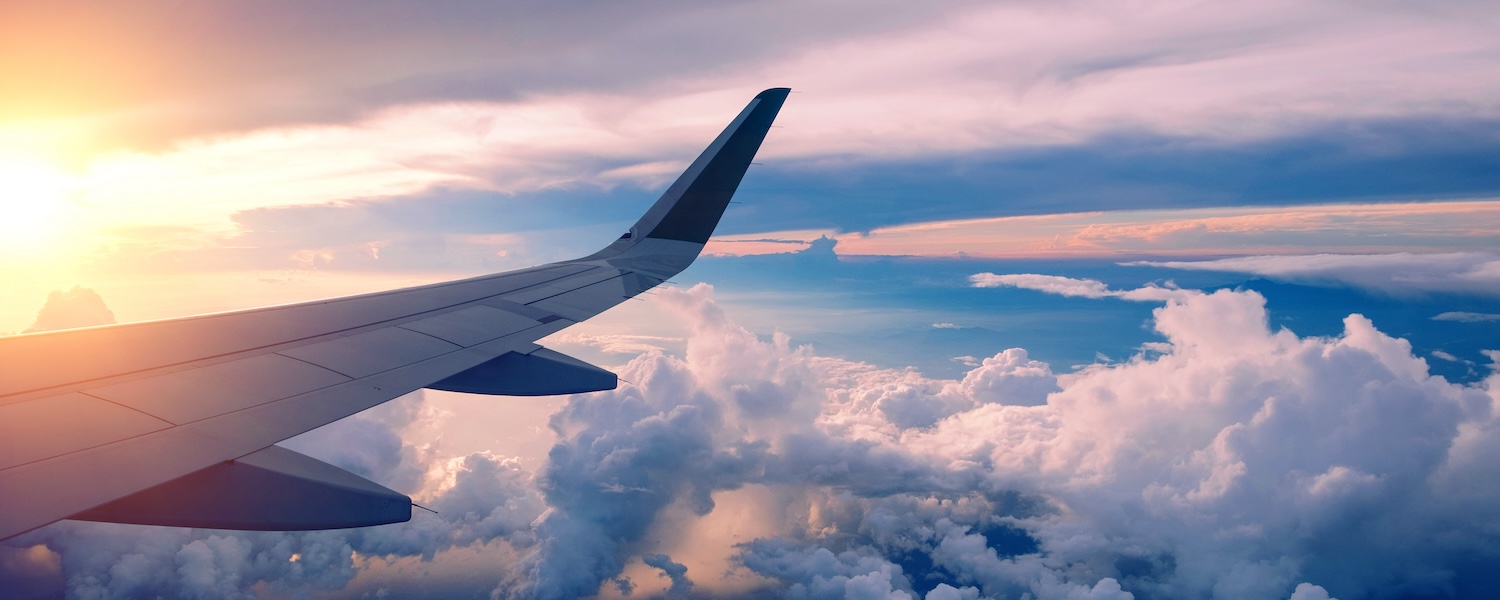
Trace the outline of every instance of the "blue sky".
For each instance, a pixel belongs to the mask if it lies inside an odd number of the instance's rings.
[[[547,345],[617,370],[628,383],[615,392],[531,401],[422,392],[287,443],[437,507],[406,525],[342,532],[253,534],[63,522],[0,545],[0,583],[26,597],[424,597],[1187,598],[1480,598],[1500,584],[1487,567],[1500,555],[1500,428],[1495,419],[1500,319],[1500,10],[1481,2],[1079,2],[545,3],[133,4],[67,12],[47,3],[15,4],[0,27],[0,181],[6,188],[0,330],[162,318],[391,288],[580,257],[618,236],[756,91],[790,85],[792,94],[704,257],[665,289],[554,336]]]

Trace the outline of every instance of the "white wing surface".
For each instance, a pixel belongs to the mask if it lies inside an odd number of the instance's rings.
[[[572,393],[615,388],[615,375],[536,345],[535,340],[591,317],[666,280],[693,262],[712,232],[790,90],[778,87],[759,94],[625,235],[601,251],[581,259],[452,282],[302,304],[170,320],[0,338],[0,540],[66,518],[146,524],[268,530],[326,529],[398,522],[410,519],[410,499],[345,471],[273,444],[422,388],[515,395]]]

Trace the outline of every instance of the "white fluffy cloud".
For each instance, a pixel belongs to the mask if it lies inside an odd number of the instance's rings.
[[[1490,534],[1500,523],[1500,423],[1493,412],[1500,376],[1466,387],[1433,376],[1409,345],[1351,314],[1339,336],[1319,338],[1268,329],[1264,298],[1253,292],[1173,290],[1153,318],[1166,343],[1148,354],[1059,376],[1018,348],[996,353],[957,382],[827,358],[778,337],[763,340],[732,321],[702,286],[658,296],[690,329],[684,358],[650,351],[627,364],[621,390],[573,397],[551,422],[560,439],[535,479],[512,462],[484,454],[447,458],[388,437],[424,415],[420,401],[408,400],[372,417],[386,429],[355,423],[317,443],[358,449],[334,461],[377,478],[411,482],[441,517],[420,516],[410,524],[344,532],[250,534],[63,524],[24,538],[58,553],[74,597],[132,594],[248,596],[255,586],[290,595],[343,587],[364,568],[352,555],[444,559],[443,549],[509,547],[519,556],[493,593],[500,598],[563,598],[614,590],[673,596],[754,593],[797,598],[1057,599],[1192,598],[1363,598],[1411,595],[1470,596],[1500,583],[1485,566],[1500,558],[1500,544]],[[1085,282],[1047,280],[1059,290],[1111,291]],[[703,566],[712,552],[727,557],[730,571]]]
[[[626,368],[639,387],[574,399],[554,423],[569,454],[587,448],[588,458],[550,465],[549,477],[578,487],[575,495],[553,486],[548,501],[612,495],[557,510],[547,520],[568,518],[572,538],[538,561],[574,560],[574,592],[608,584],[633,552],[746,485],[770,486],[803,517],[772,523],[777,533],[739,545],[737,562],[792,598],[1015,597],[1023,592],[1037,598],[1214,597],[1309,598],[1332,592],[1344,597],[1473,591],[1491,582],[1464,555],[1494,556],[1500,547],[1459,523],[1500,523],[1500,512],[1475,504],[1499,485],[1459,491],[1457,480],[1495,481],[1482,465],[1500,445],[1491,439],[1494,378],[1480,387],[1463,387],[1432,376],[1404,341],[1386,336],[1357,314],[1347,318],[1343,336],[1309,339],[1267,327],[1264,299],[1253,292],[1173,290],[1154,320],[1168,342],[1159,353],[1058,377],[1016,348],[998,354],[957,382],[821,358],[778,340],[762,341],[731,322],[699,288],[663,295],[693,326],[686,361],[651,353]],[[1125,293],[1058,279],[1049,283],[1109,296]],[[717,573],[690,573],[701,591],[712,591]],[[989,377],[1018,378],[1026,385],[981,386]],[[687,517],[669,507],[676,502],[694,507]],[[664,444],[680,451],[658,455]]]

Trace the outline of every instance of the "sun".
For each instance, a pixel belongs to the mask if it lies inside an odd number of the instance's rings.
[[[44,163],[34,162],[0,162],[0,243],[11,246],[42,243],[58,233],[76,187],[74,179],[60,169]]]

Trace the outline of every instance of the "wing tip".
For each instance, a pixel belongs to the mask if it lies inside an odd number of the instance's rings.
[[[792,91],[790,87],[777,87],[764,90],[755,96],[755,100],[762,100],[774,98],[783,99]]]
[[[703,243],[710,237],[725,209],[791,90],[783,87],[767,89],[758,94],[662,196],[652,208],[637,224],[633,231],[647,237]]]
[[[741,112],[677,179],[627,233],[606,248],[581,260],[588,260],[617,255],[644,239],[671,240],[703,244],[710,238],[723,213],[791,90],[786,86],[766,89],[757,94]]]

